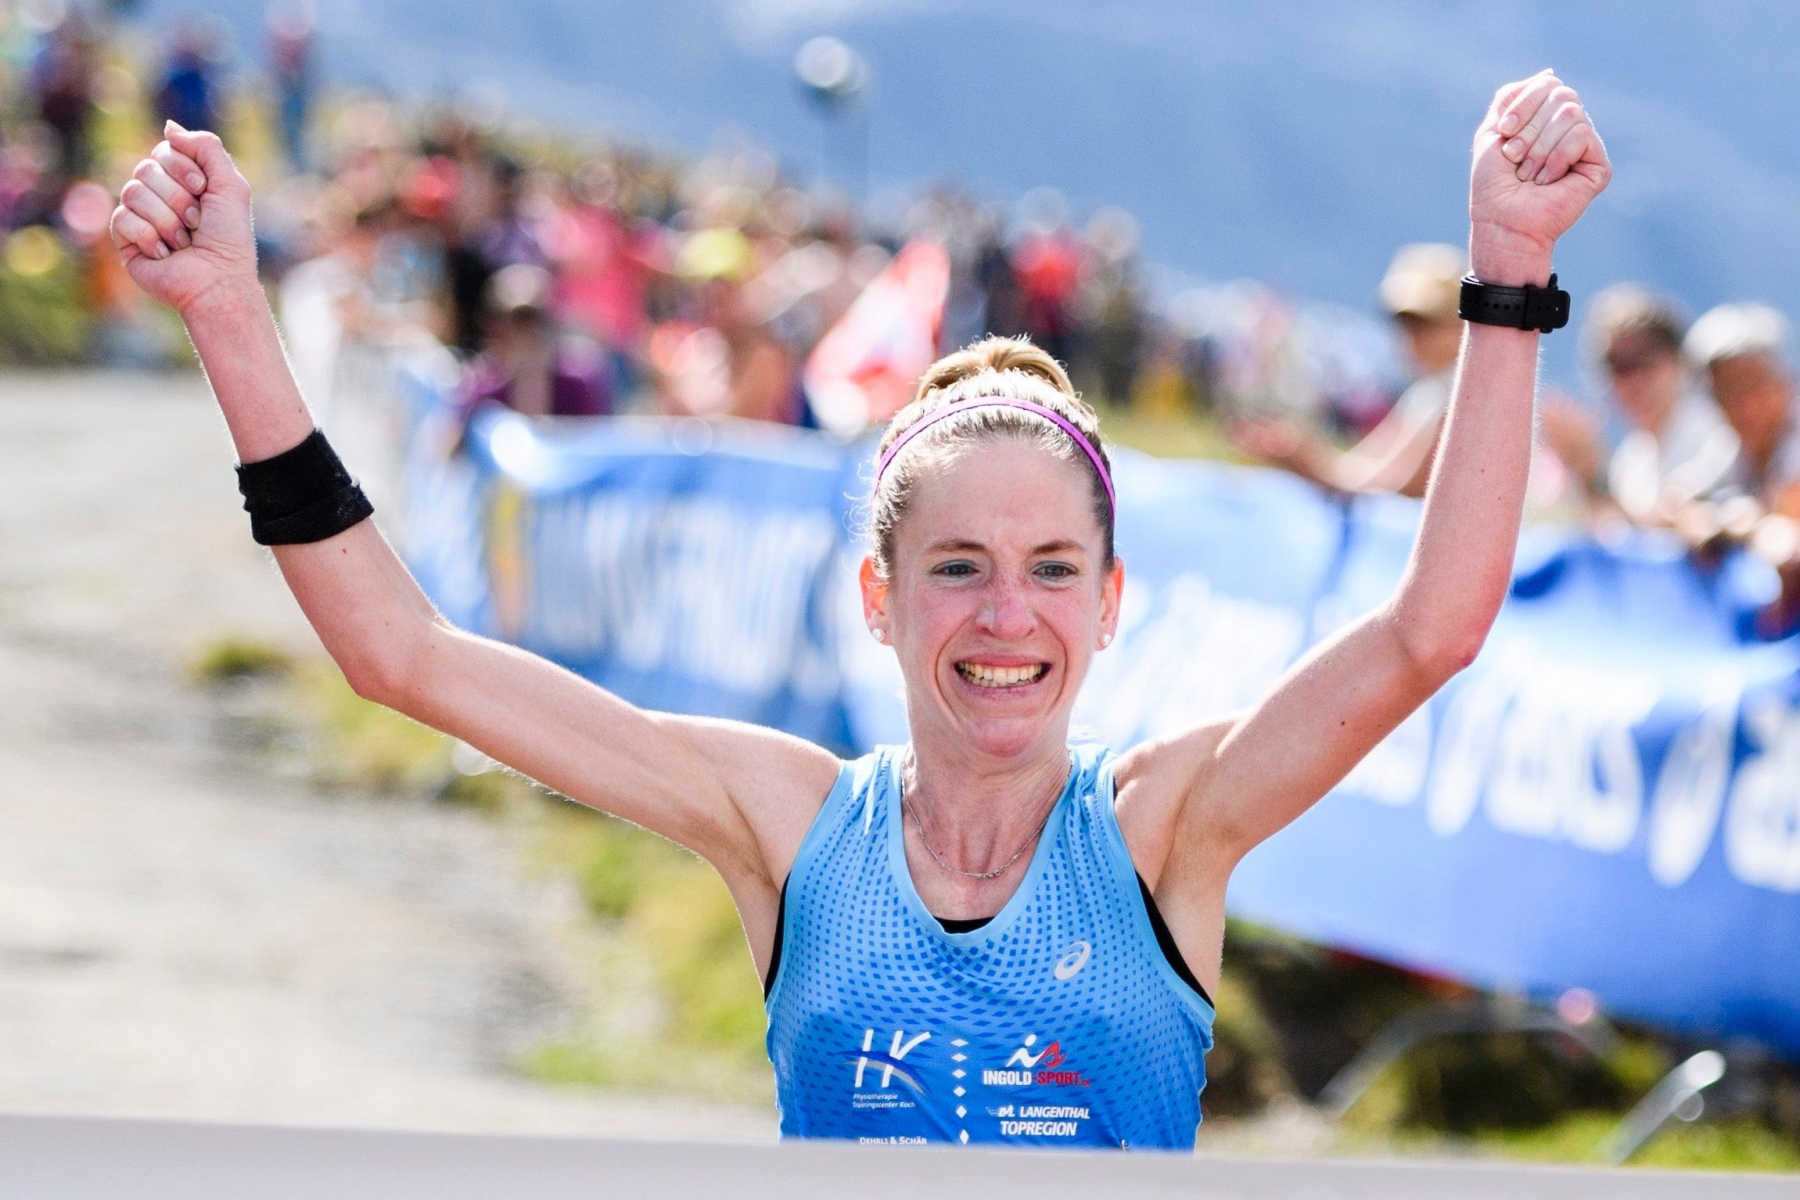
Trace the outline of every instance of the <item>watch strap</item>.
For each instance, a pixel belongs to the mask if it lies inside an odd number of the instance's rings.
[[[1470,274],[1461,280],[1458,314],[1464,321],[1548,333],[1567,325],[1570,317],[1570,294],[1557,287],[1557,276],[1551,273],[1547,287],[1526,286],[1517,287],[1483,283]]]

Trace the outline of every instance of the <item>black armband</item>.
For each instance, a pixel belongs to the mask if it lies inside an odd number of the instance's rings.
[[[320,430],[316,429],[297,445],[268,459],[239,465],[236,469],[245,510],[250,514],[253,540],[262,545],[306,544],[321,541],[354,526],[371,515],[374,509]]]

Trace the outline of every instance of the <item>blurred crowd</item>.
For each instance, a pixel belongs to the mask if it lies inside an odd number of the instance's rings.
[[[1193,407],[1208,396],[1207,359],[1191,342],[1161,350],[1129,216],[1107,209],[1078,226],[1053,193],[1036,193],[1012,215],[949,187],[935,189],[877,222],[833,192],[798,188],[766,154],[742,150],[683,164],[617,146],[581,153],[496,135],[467,102],[410,117],[381,100],[362,100],[335,113],[333,143],[320,170],[291,174],[270,190],[263,261],[279,283],[284,314],[326,296],[349,334],[364,339],[429,334],[463,362],[467,397],[545,416],[630,412],[732,417],[826,428],[850,437],[893,413],[911,381],[940,351],[990,333],[1028,334],[1066,361],[1090,392],[1111,402]]]
[[[1204,417],[1242,457],[1282,466],[1340,493],[1423,494],[1443,420],[1461,331],[1455,310],[1464,252],[1436,243],[1402,247],[1378,288],[1383,316],[1294,301],[1253,283],[1200,284],[1143,261],[1132,217],[1114,208],[1079,216],[1049,188],[1002,207],[947,185],[903,201],[860,208],[827,188],[802,186],[768,154],[746,149],[686,160],[506,122],[501,98],[477,89],[439,106],[407,107],[381,97],[320,91],[316,33],[306,8],[271,8],[260,46],[241,54],[221,24],[189,23],[152,45],[109,9],[81,10],[59,0],[0,5],[0,313],[19,310],[18,289],[61,271],[86,321],[77,354],[106,363],[155,359],[154,318],[111,256],[104,230],[114,191],[163,118],[221,131],[257,187],[260,257],[308,398],[322,411],[368,385],[367,353],[413,344],[445,348],[466,408],[495,404],[546,417],[633,412],[740,418],[821,427],[852,437],[889,416],[931,357],[988,333],[1027,334],[1068,365],[1082,391],[1115,413]],[[1692,321],[1675,299],[1619,284],[1586,304],[1583,338],[1599,404],[1545,391],[1530,502],[1540,513],[1585,519],[1604,531],[1637,526],[1674,530],[1703,562],[1743,543],[1779,568],[1789,587],[1758,619],[1762,636],[1785,634],[1800,616],[1800,435],[1783,316],[1758,304],[1723,304]]]
[[[161,321],[125,276],[110,248],[106,227],[117,189],[147,145],[148,131],[165,119],[211,126],[225,121],[230,103],[230,40],[218,22],[205,19],[182,24],[162,43],[151,47],[121,24],[136,0],[115,0],[84,8],[62,0],[0,0],[0,239],[0,361],[142,363],[163,361],[178,353],[166,314]],[[310,38],[303,13],[270,13],[271,77],[282,94],[298,92],[303,108],[311,96]]]
[[[886,417],[905,394],[901,383],[938,352],[989,333],[1027,334],[1065,361],[1088,395],[1103,403],[1174,415],[1235,401],[1282,410],[1320,403],[1334,428],[1360,428],[1390,400],[1397,375],[1390,337],[1364,314],[1293,303],[1253,284],[1200,286],[1145,266],[1131,216],[1114,208],[1078,216],[1056,192],[1041,188],[1011,207],[983,202],[952,186],[862,210],[828,188],[799,186],[768,154],[746,149],[684,162],[623,146],[578,143],[505,120],[501,99],[476,88],[453,102],[423,108],[318,88],[316,33],[304,9],[272,8],[261,46],[240,49],[220,23],[190,22],[152,42],[108,9],[86,11],[61,0],[0,1],[0,214],[12,282],[67,268],[89,331],[74,356],[120,364],[156,358],[153,320],[104,251],[110,196],[164,119],[221,131],[256,187],[263,268],[297,340],[316,349],[429,335],[463,363],[467,397],[549,415],[636,411],[732,416],[830,428],[849,436]]]
[[[1752,636],[1781,637],[1800,629],[1800,414],[1788,352],[1788,321],[1764,303],[1722,303],[1692,320],[1678,300],[1641,285],[1623,282],[1603,289],[1586,308],[1582,347],[1604,396],[1598,411],[1552,388],[1541,393],[1530,505],[1585,520],[1606,536],[1634,527],[1674,531],[1704,567],[1715,566],[1733,546],[1745,546],[1778,570],[1781,595],[1754,615]],[[1415,378],[1373,430],[1344,447],[1305,424],[1277,417],[1235,421],[1231,434],[1245,453],[1345,493],[1389,492],[1418,497],[1425,491],[1448,400],[1462,328],[1456,312],[1460,277],[1467,271],[1462,250],[1445,244],[1403,246],[1380,285],[1381,296],[1409,351]]]

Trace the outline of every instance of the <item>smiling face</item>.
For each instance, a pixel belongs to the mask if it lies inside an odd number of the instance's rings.
[[[896,537],[886,577],[867,559],[862,570],[864,610],[871,630],[895,648],[906,682],[909,717],[914,741],[933,739],[959,756],[999,763],[1040,751],[1062,753],[1071,707],[1091,658],[1116,629],[1123,564],[1107,564],[1105,538],[1094,511],[1092,472],[1050,454],[1032,438],[985,439],[948,456],[919,476]]]

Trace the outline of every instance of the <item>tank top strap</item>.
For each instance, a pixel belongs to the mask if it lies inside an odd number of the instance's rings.
[[[1070,814],[1071,833],[1083,843],[1101,852],[1115,865],[1120,853],[1128,865],[1130,860],[1113,810],[1114,796],[1113,770],[1118,756],[1106,745],[1090,742],[1072,742],[1069,747],[1073,783]],[[1123,882],[1130,882],[1136,872],[1130,871]]]
[[[790,894],[795,898],[809,889],[820,856],[837,852],[843,835],[869,839],[868,845],[879,848],[884,827],[882,807],[884,785],[891,776],[894,757],[901,747],[879,747],[862,757],[842,762],[837,780],[808,829],[783,887],[784,907]]]
[[[799,856],[804,857],[827,833],[853,821],[867,831],[873,818],[873,810],[879,805],[875,795],[880,789],[883,761],[891,748],[880,747],[856,759],[843,761],[838,778],[803,840]],[[797,857],[795,867],[797,872],[801,859]]]

